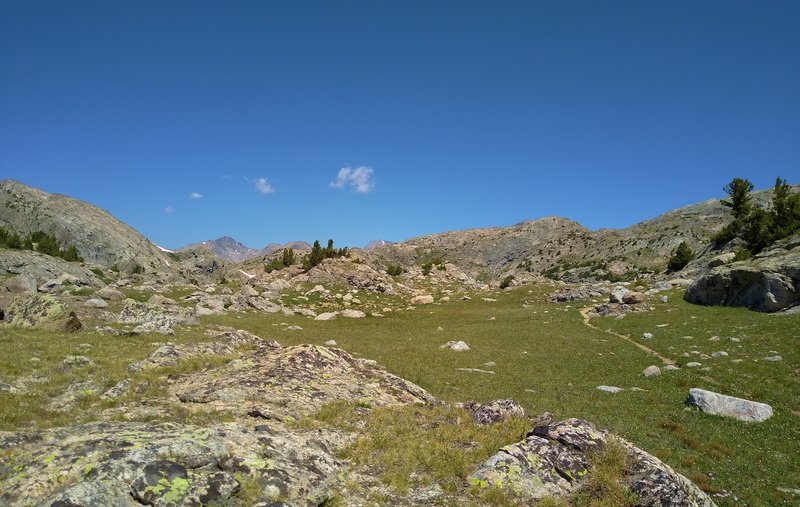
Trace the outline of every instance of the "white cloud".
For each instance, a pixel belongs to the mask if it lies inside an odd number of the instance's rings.
[[[197,192],[193,192],[189,194],[189,200],[195,200],[202,199],[204,196],[201,194]]]
[[[169,214],[173,212],[173,209],[171,205],[167,205],[164,209],[164,212]]]
[[[276,192],[275,188],[271,186],[267,179],[262,177],[252,181],[253,184],[256,190],[257,191],[263,194],[270,194]]]
[[[349,185],[355,192],[365,194],[373,190],[375,186],[373,175],[375,169],[365,166],[361,166],[354,168],[347,166],[340,169],[335,181],[330,182],[331,188],[342,189]]]

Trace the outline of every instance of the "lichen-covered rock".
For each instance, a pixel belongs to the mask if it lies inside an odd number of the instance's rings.
[[[84,382],[76,383],[69,386],[63,393],[52,400],[47,406],[48,410],[57,412],[62,411],[70,411],[75,405],[75,404],[85,398],[97,395],[101,389],[92,381],[86,381]]]
[[[5,321],[13,325],[25,327],[33,327],[43,324],[57,321],[65,316],[68,310],[64,304],[52,296],[33,293],[24,293],[14,297],[5,311]]]
[[[102,505],[115,506],[170,506],[248,504],[262,503],[271,505],[319,505],[331,496],[330,487],[336,483],[339,464],[332,454],[333,435],[321,433],[306,435],[264,425],[253,431],[235,423],[205,427],[171,424],[123,423],[94,423],[80,426],[14,434],[0,432],[0,448],[4,449],[4,459],[0,464],[0,504],[9,506],[48,505],[87,507]]]
[[[355,358],[343,350],[311,345],[301,345],[279,349],[263,347],[251,355],[215,369],[191,375],[175,384],[174,391],[182,402],[196,404],[211,410],[225,409],[265,419],[288,420],[311,414],[331,401],[364,401],[376,406],[411,403],[430,403],[436,400],[420,387],[387,372],[378,366]]]
[[[176,325],[189,324],[195,324],[197,320],[192,311],[184,307],[139,302],[131,299],[127,299],[117,319],[121,323],[138,325],[133,332],[140,333],[153,332],[163,334],[174,334],[172,327]]]
[[[591,473],[590,454],[602,449],[610,437],[607,433],[599,431],[589,422],[576,419],[568,419],[558,423],[534,428],[522,441],[505,447],[485,462],[469,476],[469,483],[480,488],[498,487],[527,501],[534,501],[546,496],[564,497],[578,490]],[[674,507],[690,505],[708,507],[714,505],[710,498],[688,480],[657,459],[622,439],[618,439],[627,453],[629,460],[626,476],[629,488],[640,497],[637,505],[643,506]]]
[[[762,422],[769,418],[773,415],[773,410],[770,405],[731,396],[724,395],[701,389],[693,388],[689,390],[688,404],[696,407],[703,412],[733,418],[747,422]]]
[[[59,363],[58,370],[62,372],[66,372],[76,367],[91,366],[95,364],[91,359],[85,356],[81,355],[72,355],[67,357]]]
[[[491,424],[504,421],[512,417],[524,417],[525,413],[524,408],[518,404],[512,399],[507,399],[503,400],[495,400],[485,405],[475,402],[469,402],[463,405],[470,412],[473,420],[476,424],[483,425]]]
[[[228,343],[218,342],[201,343],[188,345],[180,345],[170,342],[160,346],[143,360],[130,364],[127,369],[131,372],[138,372],[149,369],[158,368],[176,365],[180,361],[190,357],[206,355],[211,356],[223,356],[235,354],[235,348]]]

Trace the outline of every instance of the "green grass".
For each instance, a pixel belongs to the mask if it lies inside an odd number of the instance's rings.
[[[0,393],[0,430],[11,430],[23,427],[45,428],[98,420],[101,411],[127,401],[150,397],[165,396],[166,381],[169,376],[210,368],[226,363],[231,357],[195,356],[170,367],[150,370],[133,374],[126,369],[129,364],[144,358],[155,349],[154,342],[196,343],[210,340],[199,327],[185,329],[172,337],[150,334],[127,337],[109,336],[91,332],[68,334],[45,330],[4,327],[0,336],[0,381],[9,382],[21,377],[45,377],[48,381],[30,384],[23,394]],[[47,405],[71,384],[91,379],[100,389],[98,394],[84,398],[71,410],[64,412],[47,411]],[[125,377],[132,379],[135,386],[146,382],[148,386],[143,392],[112,401],[101,400],[99,395]],[[76,368],[66,372],[59,372],[58,365],[67,355],[85,355],[94,361],[94,365]],[[195,416],[178,411],[172,414],[171,420],[181,421]]]
[[[337,340],[338,346],[359,356],[374,359],[394,373],[416,383],[442,399],[456,401],[514,398],[531,414],[552,411],[558,418],[581,417],[628,439],[700,483],[708,492],[729,491],[728,498],[714,498],[719,505],[737,505],[732,495],[752,505],[790,505],[798,499],[776,488],[800,488],[800,390],[799,383],[800,316],[767,315],[740,309],[693,306],[682,301],[678,293],[671,293],[671,303],[657,303],[655,312],[592,321],[601,328],[638,336],[648,330],[657,337],[645,343],[664,355],[688,363],[681,355],[688,343],[697,344],[704,353],[726,349],[730,357],[703,361],[712,370],[684,369],[645,379],[640,373],[656,360],[620,338],[585,326],[578,311],[583,303],[562,304],[548,303],[545,296],[552,289],[527,286],[513,291],[472,294],[472,300],[420,306],[411,310],[395,311],[382,318],[348,319],[320,322],[297,316],[247,314],[209,317],[207,321],[243,328],[286,345]],[[692,386],[772,404],[776,415],[765,423],[754,425],[691,411],[683,404]],[[460,354],[438,347],[451,339],[468,341],[472,350]],[[614,396],[595,389],[602,384],[627,388]],[[773,354],[773,349],[785,359],[778,364],[752,360]],[[741,342],[708,342],[711,336],[740,337]],[[497,372],[493,375],[460,371],[456,368],[478,368]],[[280,323],[302,325],[303,331],[287,332]],[[377,297],[379,306],[392,300]],[[495,298],[497,302],[482,302],[482,297]],[[496,367],[483,366],[491,360]],[[740,355],[742,363],[732,363]]]
[[[496,453],[498,449],[521,439],[532,423],[524,418],[514,418],[489,426],[477,426],[466,410],[445,406],[404,406],[373,409],[366,418],[352,403],[333,403],[326,406],[311,419],[350,431],[357,430],[360,437],[341,456],[358,465],[366,466],[379,473],[384,483],[404,495],[410,488],[438,483],[445,492],[453,493],[464,489],[467,477],[477,465]],[[358,421],[363,421],[363,426],[358,426]]]

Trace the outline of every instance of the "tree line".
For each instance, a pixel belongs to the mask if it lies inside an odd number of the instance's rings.
[[[9,230],[0,227],[0,248],[4,248],[34,251],[55,257],[59,257],[67,261],[74,262],[82,262],[85,260],[79,255],[75,246],[71,245],[66,248],[61,248],[55,236],[46,233],[42,231],[36,231],[27,236],[20,235],[14,231]]]

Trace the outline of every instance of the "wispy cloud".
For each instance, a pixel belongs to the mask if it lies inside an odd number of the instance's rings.
[[[365,166],[361,166],[354,168],[347,166],[340,169],[335,181],[330,182],[331,188],[341,189],[350,186],[355,192],[365,194],[371,192],[375,186],[373,175],[375,169]]]
[[[262,177],[254,180],[252,182],[256,190],[257,191],[263,194],[270,194],[276,192],[276,189],[269,183],[267,179]]]
[[[189,195],[189,200],[195,200],[202,199],[204,196],[201,194],[197,192],[191,192]]]
[[[164,212],[169,214],[173,212],[173,209],[171,205],[167,205],[163,210]]]

